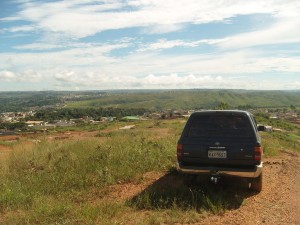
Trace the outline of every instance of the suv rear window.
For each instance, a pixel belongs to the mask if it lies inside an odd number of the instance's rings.
[[[227,136],[248,137],[253,136],[253,129],[249,120],[248,117],[241,115],[234,115],[230,114],[226,115],[220,115],[212,114],[210,115],[199,115],[192,118],[191,125],[188,132],[188,136],[193,137],[206,137]]]

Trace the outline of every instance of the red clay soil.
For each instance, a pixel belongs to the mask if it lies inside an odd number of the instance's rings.
[[[238,209],[225,212],[223,215],[218,215],[210,216],[200,223],[198,224],[241,224],[245,225],[262,224],[270,224],[274,225],[283,224],[296,225],[300,224],[300,155],[292,152],[284,152],[278,157],[274,158],[274,157],[265,159],[264,167],[263,188],[262,192],[256,195],[249,197],[243,205]]]
[[[300,154],[286,151],[281,153],[280,156],[268,158],[265,158],[264,162],[263,189],[261,193],[255,194],[245,198],[243,203],[236,209],[227,210],[223,213],[218,215],[209,214],[196,224],[207,225],[214,224],[221,225],[225,224],[230,225],[246,225],[261,224],[274,225],[283,224],[300,225]],[[105,194],[105,198],[117,201],[129,199],[137,195],[165,175],[162,173],[152,172],[145,175],[144,183],[138,184],[122,184],[110,186],[108,193]],[[169,180],[170,184],[168,185],[181,185],[173,182],[175,180]]]

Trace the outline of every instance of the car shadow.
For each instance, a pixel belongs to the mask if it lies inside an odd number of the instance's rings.
[[[138,209],[170,209],[175,208],[183,210],[189,210],[194,209],[198,211],[204,210],[216,213],[226,210],[234,209],[238,209],[246,199],[258,193],[250,190],[247,182],[245,179],[237,178],[222,177],[217,184],[212,183],[209,176],[183,175],[173,171],[168,173],[161,177],[138,194],[127,201],[129,205]]]

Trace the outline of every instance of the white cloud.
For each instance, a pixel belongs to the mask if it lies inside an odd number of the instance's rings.
[[[270,57],[260,56],[251,51],[243,51],[219,54],[187,55],[167,55],[155,54],[151,52],[141,52],[117,58],[107,55],[111,50],[127,46],[127,42],[123,45],[89,46],[52,52],[35,54],[31,53],[5,54],[0,54],[0,67],[5,68],[8,61],[12,65],[18,65],[18,71],[13,70],[16,67],[8,67],[0,73],[0,80],[6,81],[47,82],[50,86],[54,83],[68,87],[73,85],[77,87],[82,86],[82,89],[97,88],[115,88],[218,88],[248,88],[275,89],[288,88],[288,84],[284,86],[282,80],[273,79],[259,82],[255,79],[251,80],[254,74],[257,77],[264,73],[296,73],[300,74],[300,57]],[[282,79],[285,75],[279,75]],[[295,84],[289,87],[295,87]]]
[[[261,55],[256,52],[252,51],[219,52],[218,54],[200,54],[166,55],[151,51],[137,52],[121,57],[114,57],[110,55],[111,51],[131,46],[129,42],[120,44],[95,45],[85,44],[73,43],[74,47],[70,49],[60,49],[50,52],[28,53],[0,53],[0,67],[9,70],[17,65],[18,71],[22,71],[30,69],[41,72],[39,74],[45,74],[41,71],[56,68],[59,70],[73,70],[91,72],[97,71],[110,77],[122,75],[133,76],[145,76],[149,74],[169,74],[173,73],[184,74],[215,75],[234,74],[244,74],[270,72],[281,72],[300,73],[300,57],[296,56],[269,56]],[[48,46],[41,46],[37,45],[25,46],[24,48],[38,49],[45,48]],[[169,44],[163,48],[170,47],[175,45],[184,44],[184,42],[177,41]],[[152,48],[162,48],[162,46],[152,46]],[[52,77],[53,73],[47,74]]]
[[[52,2],[32,1],[24,1],[24,3],[19,3],[22,9],[16,15],[0,19],[2,21],[24,20],[32,23],[32,25],[12,28],[5,30],[10,32],[25,31],[31,31],[34,29],[41,29],[45,32],[60,33],[67,37],[80,38],[93,35],[101,31],[135,27],[142,27],[144,32],[153,33],[166,33],[180,30],[185,27],[185,24],[197,24],[221,21],[225,22],[229,19],[239,15],[248,15],[258,13],[267,13],[273,15],[278,19],[278,23],[263,32],[257,31],[232,37],[231,41],[226,42],[222,47],[245,46],[250,46],[258,44],[263,44],[283,42],[291,42],[299,41],[299,37],[300,13],[300,3],[296,0],[283,1],[277,0],[242,1],[238,0],[216,1],[202,0],[200,5],[199,0],[179,0],[175,1],[171,0],[136,0],[120,1],[122,0],[98,1],[87,0],[85,1],[58,1]]]
[[[151,74],[147,76],[140,81],[143,85],[144,87],[146,86],[155,87],[155,88],[159,87],[166,88],[166,87],[171,88],[186,88],[188,87],[193,88],[202,87],[206,87],[214,85],[219,85],[223,82],[223,78],[221,76],[213,77],[208,75],[196,76],[193,74],[186,75],[184,76],[180,76],[175,73],[171,73],[173,74],[158,76],[154,76],[156,75]]]
[[[27,32],[33,31],[36,29],[32,26],[16,26],[18,27],[13,27],[0,29],[0,33],[4,33],[8,32],[12,33]]]
[[[18,65],[19,70],[26,68],[30,68],[42,69],[48,67],[79,68],[83,66],[94,67],[94,65],[109,65],[119,60],[108,55],[113,50],[130,47],[128,46],[132,45],[125,40],[120,43],[110,44],[99,44],[79,43],[75,42],[71,43],[58,45],[59,44],[53,44],[37,43],[25,45],[17,46],[14,48],[24,50],[53,50],[50,52],[42,52],[44,51],[29,53],[0,53],[0,60],[3,59],[3,62],[10,62],[10,65]],[[8,65],[6,63],[2,63],[4,68]],[[0,66],[1,68],[1,61]]]
[[[76,82],[75,72],[73,71],[62,71],[54,75],[54,78],[59,81],[66,82],[71,82],[71,83],[75,81]]]
[[[33,70],[29,69],[30,70],[26,70],[21,73],[17,73],[12,71],[6,70],[0,71],[0,80],[10,82],[25,82],[34,83],[40,81],[41,77],[41,75],[37,72]]]
[[[20,72],[4,71],[0,72],[0,80],[8,82],[19,83],[32,83],[31,89],[38,90],[42,90],[46,84],[47,89],[52,89],[56,87],[60,89],[69,90],[104,89],[141,89],[146,88],[161,89],[172,88],[176,89],[187,88],[216,88],[233,89],[237,88],[250,89],[261,89],[265,90],[270,89],[299,89],[300,82],[283,81],[279,77],[284,75],[273,75],[274,79],[269,79],[262,74],[258,75],[251,74],[251,73],[243,75],[243,77],[226,74],[218,75],[195,74],[191,73],[189,74],[167,73],[161,74],[150,73],[145,76],[132,75],[125,73],[115,73],[115,71],[108,73],[101,71],[101,69],[79,70],[78,69],[68,70],[61,68],[50,68],[37,72],[34,70],[28,70],[24,72]],[[259,83],[257,80],[260,75],[261,76]]]
[[[0,18],[3,21],[17,20],[17,19],[31,22],[31,25],[27,25],[7,28],[2,29],[1,32],[31,32],[35,30],[44,31],[45,33],[44,37],[52,37],[52,43],[58,42],[66,37],[73,38],[80,38],[90,36],[103,31],[108,30],[136,27],[141,27],[143,32],[152,33],[166,33],[180,30],[184,28],[186,24],[194,24],[209,23],[219,21],[227,22],[229,19],[239,15],[248,15],[256,13],[268,13],[277,18],[277,22],[266,29],[249,32],[232,36],[225,39],[220,43],[212,43],[226,49],[250,47],[260,45],[265,45],[283,43],[291,43],[300,42],[300,31],[298,28],[300,25],[300,3],[296,0],[285,1],[275,0],[245,1],[236,0],[220,1],[213,1],[203,0],[200,5],[198,0],[179,0],[174,2],[173,0],[130,0],[126,1],[116,0],[105,1],[88,0],[82,1],[35,2],[27,1],[21,5],[22,10],[13,17]],[[186,46],[186,43],[175,43],[173,42],[174,46]],[[156,48],[154,44],[148,48]],[[169,44],[167,42],[158,44]],[[46,46],[45,49],[50,48]]]
[[[32,26],[17,26],[19,27],[15,27],[9,28],[10,33],[11,32],[27,32],[35,30],[36,29]]]
[[[225,41],[219,44],[220,47],[230,49],[234,49],[250,47],[262,45],[284,44],[289,43],[300,43],[300,29],[299,31],[300,23],[300,13],[296,17],[281,19],[270,27],[266,29],[240,34],[230,37]],[[300,7],[299,10],[300,11]]]
[[[173,40],[159,39],[158,41],[154,43],[146,44],[141,45],[139,49],[137,50],[138,52],[149,51],[153,51],[163,49],[168,49],[176,47],[196,47],[200,45],[201,44],[207,44],[211,45],[221,43],[227,40],[228,39],[205,39],[196,41],[178,40]]]
[[[126,1],[116,0],[112,1],[82,1],[36,2],[31,2],[23,4],[23,8],[15,17],[34,23],[38,27],[46,31],[56,32],[60,32],[66,35],[79,38],[88,36],[102,31],[116,29],[135,27],[143,27],[150,32],[158,33],[175,31],[182,28],[184,23],[189,23],[198,24],[219,21],[224,21],[237,15],[247,15],[255,13],[269,13],[278,15],[282,15],[295,12],[295,5],[297,1],[290,2],[270,1],[241,1],[237,0],[219,1],[213,1],[203,0],[200,5],[199,0],[167,0],[163,1],[159,0],[143,0],[139,1],[131,0]]]
[[[244,1],[238,0],[216,1],[202,0],[200,5],[199,0],[138,0],[97,0],[51,1],[35,1],[19,0],[21,10],[12,17],[0,18],[0,22],[8,22],[14,26],[1,29],[1,33],[10,32],[15,34],[38,31],[38,40],[29,44],[9,46],[15,50],[24,50],[17,53],[10,52],[0,53],[0,80],[12,82],[30,81],[28,82],[43,81],[63,85],[73,84],[77,86],[111,88],[159,88],[228,87],[254,87],[256,81],[250,81],[251,75],[276,72],[300,74],[300,61],[299,52],[287,53],[281,53],[275,50],[267,52],[262,49],[250,49],[254,46],[300,42],[300,2],[296,0],[285,1],[279,0]],[[216,39],[201,39],[201,31],[195,41],[195,35],[191,35],[191,41],[177,37],[171,40],[160,34],[186,29],[190,24],[200,24],[218,22],[228,23],[231,18],[240,15],[250,15],[256,13],[267,13],[276,22],[268,27],[253,26],[258,30]],[[145,35],[146,38],[120,38],[109,43],[96,43],[80,42],[80,38],[87,37],[103,31],[127,28],[140,27],[139,35]],[[187,54],[164,54],[164,49],[178,48],[193,48],[201,45],[214,45],[213,50],[200,52],[192,51]],[[260,82],[262,88],[268,87],[273,88],[279,87],[279,81],[268,81]],[[131,47],[130,52],[124,50],[121,56],[114,56],[113,51]],[[29,25],[18,26],[14,23],[9,22],[20,20]],[[166,39],[150,40],[158,36]],[[236,77],[242,74],[247,78],[241,79]],[[146,39],[152,43],[142,43]],[[23,53],[28,50],[39,51]],[[155,34],[147,37],[148,33]],[[127,32],[120,31],[121,35]],[[284,84],[288,86],[292,82]]]
[[[34,43],[30,44],[18,46],[14,46],[13,48],[15,49],[22,50],[47,50],[59,48],[63,48],[62,47],[61,45],[54,44],[38,43]]]
[[[15,21],[23,19],[22,18],[14,16],[10,16],[12,17],[8,17],[0,18],[0,21],[5,22],[10,22]]]
[[[300,81],[296,82],[294,82],[290,84],[287,88],[292,89],[300,89]]]
[[[193,74],[179,75],[175,73],[160,75],[149,74],[145,77],[138,77],[126,75],[113,76],[111,77],[100,73],[94,72],[90,73],[70,71],[63,71],[56,75],[56,86],[63,87],[76,87],[82,90],[87,89],[145,89],[164,89],[168,88],[175,89],[198,88],[207,88],[240,89],[240,88],[247,89],[259,89],[263,90],[282,89],[295,89],[299,88],[299,83],[283,82],[279,82],[274,79],[274,80],[263,79],[259,82],[252,77],[252,75],[248,75],[241,79],[239,77],[227,76],[197,75]]]
[[[120,44],[115,45],[114,48],[113,48],[107,44],[108,45],[102,44],[92,44],[88,43],[72,42],[61,41],[60,44],[58,41],[54,40],[53,42],[49,42],[45,40],[43,40],[43,41],[30,44],[20,45],[15,46],[12,48],[19,50],[58,50],[62,51],[64,49],[74,49],[78,48],[87,49],[93,47],[98,47],[103,46],[103,49],[106,48],[105,52],[109,52],[111,50],[118,48],[118,46],[122,47],[126,47],[128,46],[123,43],[129,43],[125,41],[123,42],[120,41]]]
[[[165,24],[161,25],[156,25],[147,27],[143,29],[143,32],[149,34],[161,34],[173,32],[178,31],[184,28],[185,26],[182,24]]]
[[[153,51],[161,49],[167,49],[175,47],[180,47],[178,46],[185,47],[195,47],[195,45],[194,44],[190,42],[191,43],[181,40],[171,40],[161,39],[156,42],[157,43],[145,44],[137,51],[146,51],[150,50]]]
[[[145,77],[138,77],[126,75],[112,76],[111,77],[104,74],[99,73],[95,72],[89,73],[84,72],[66,71],[61,71],[55,75],[55,80],[62,83],[73,84],[73,86],[81,85],[85,87],[108,88],[112,89],[121,88],[189,88],[210,87],[214,87],[217,85],[224,85],[228,83],[220,76],[197,76],[192,74],[179,76],[179,75],[174,73],[170,74],[162,75],[156,75],[150,74]]]
[[[16,76],[13,72],[5,70],[4,71],[0,71],[0,80],[7,81],[11,81],[15,80]]]

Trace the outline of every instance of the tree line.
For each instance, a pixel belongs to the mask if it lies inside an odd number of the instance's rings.
[[[149,112],[150,111],[143,108],[117,108],[110,107],[106,108],[73,108],[51,109],[46,109],[38,110],[35,114],[34,116],[29,116],[31,117],[26,118],[26,120],[41,120],[45,121],[64,120],[74,119],[86,117],[90,117],[94,119],[95,120],[100,120],[102,116],[103,117],[112,117],[121,118],[125,116],[134,115],[134,116],[138,115],[142,115],[147,112]]]
[[[27,126],[28,125],[24,122],[8,123],[10,122],[0,122],[0,130],[14,130],[18,129],[22,130],[26,128]]]

